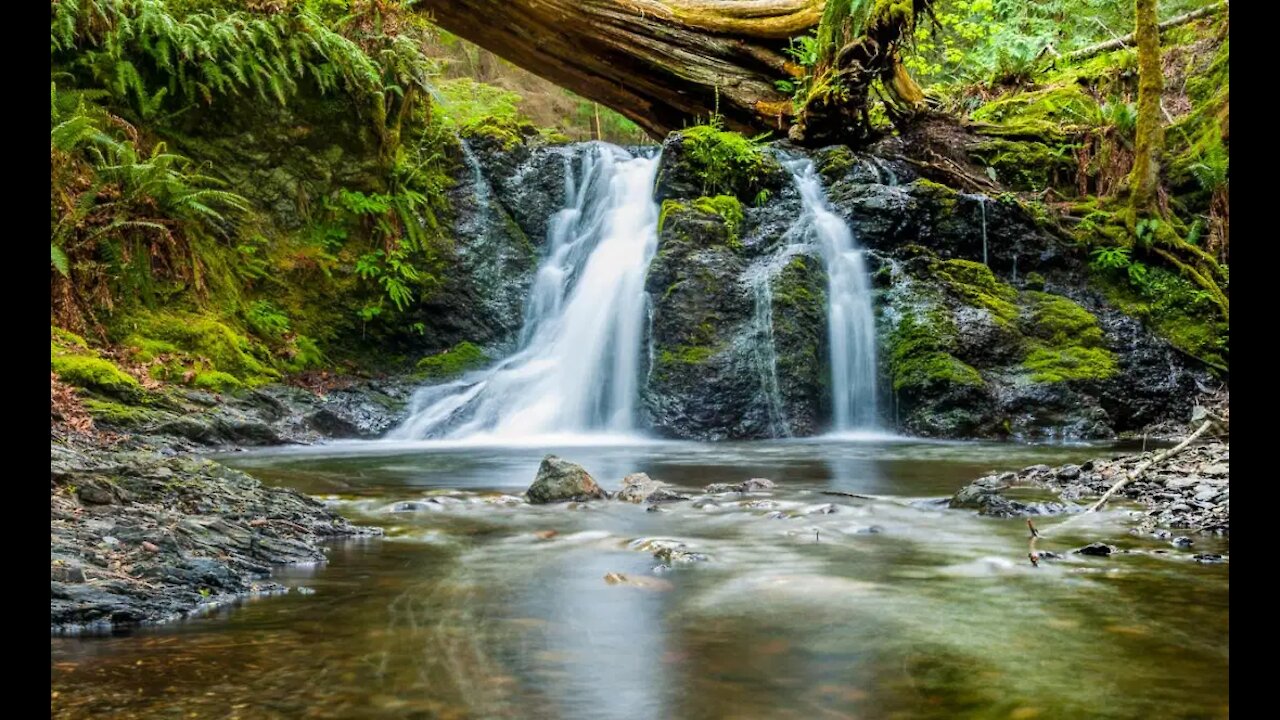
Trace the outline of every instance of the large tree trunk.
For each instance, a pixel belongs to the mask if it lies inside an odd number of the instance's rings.
[[[1130,178],[1131,206],[1138,216],[1148,215],[1154,210],[1159,177],[1159,156],[1163,149],[1163,129],[1160,103],[1163,90],[1163,74],[1157,13],[1157,0],[1136,0],[1136,37],[1138,48],[1139,85],[1134,166]]]
[[[820,25],[829,29],[832,16],[826,0],[421,0],[415,7],[429,12],[437,24],[551,81],[620,112],[656,137],[715,115],[730,129],[753,133],[771,130],[785,133],[807,114],[802,107],[798,119],[791,95],[776,88],[777,81],[799,81],[807,71],[789,60],[784,51],[793,37],[805,35]],[[840,96],[847,112],[836,113],[846,122],[864,109],[869,81],[883,78],[890,93],[895,95],[905,75],[897,61],[897,46],[914,25],[914,13],[926,8],[933,0],[913,0],[904,6],[901,0],[830,0],[841,8],[833,35],[844,45],[825,58],[827,69],[858,85]],[[827,126],[832,97],[811,98],[829,107],[821,114]],[[861,61],[869,65],[848,73],[850,65]]]

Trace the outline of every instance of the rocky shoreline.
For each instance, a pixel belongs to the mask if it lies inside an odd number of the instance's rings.
[[[1146,509],[1133,511],[1139,520],[1133,532],[1169,538],[1172,530],[1229,536],[1229,442],[1214,441],[1191,447],[1178,455],[1151,467],[1140,477],[1119,490],[1110,503],[1136,503]],[[1156,455],[1157,450],[1143,453],[1108,457],[1052,468],[1046,465],[1035,465],[1018,471],[987,475],[961,489],[950,501],[951,508],[976,509],[980,514],[998,517],[1027,517],[1082,512],[1126,474]],[[1057,500],[1042,499],[1046,492]]]
[[[51,633],[56,634],[103,633],[122,628],[173,621],[253,596],[285,593],[288,589],[270,579],[272,566],[325,562],[325,542],[381,535],[381,528],[355,526],[316,500],[290,489],[273,488],[196,453],[252,446],[311,443],[326,439],[376,437],[400,419],[408,392],[407,382],[352,380],[324,393],[279,384],[231,396],[175,389],[153,405],[116,418],[99,418],[93,431],[77,432],[55,424],[51,430]]]

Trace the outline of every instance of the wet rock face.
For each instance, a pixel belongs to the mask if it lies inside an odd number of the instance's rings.
[[[715,213],[667,203],[664,208],[658,250],[647,275],[646,288],[653,304],[649,334],[652,359],[641,400],[650,426],[671,436],[711,440],[764,431],[762,427],[744,427],[743,419],[751,413],[757,387],[747,369],[751,345],[748,324],[753,306],[739,281],[747,263],[731,242],[724,220]]]
[[[548,455],[542,461],[535,480],[526,493],[530,503],[540,504],[597,499],[605,499],[607,496],[587,471],[579,465],[562,459],[553,455]]]
[[[679,154],[664,155],[659,173],[663,201],[658,250],[645,281],[652,306],[649,339],[652,361],[642,392],[642,404],[649,426],[668,436],[700,440],[751,439],[813,434],[821,430],[827,412],[826,277],[816,247],[792,246],[786,235],[800,214],[800,202],[792,187],[780,187],[762,208],[729,196],[701,197],[700,187],[678,179],[684,176]]]
[[[153,453],[131,453],[51,444],[51,628],[56,632],[94,631],[169,620],[249,594],[284,592],[284,588],[268,579],[272,564],[323,562],[322,541],[351,536],[380,534],[376,528],[357,528],[312,499],[291,490],[266,488],[249,476],[204,459],[163,457]]]
[[[270,385],[255,389],[219,394],[176,388],[160,401],[117,420],[109,416],[96,421],[105,429],[130,432],[141,443],[185,449],[258,446],[292,443],[312,443],[325,439],[373,439],[381,436],[405,418],[407,400],[416,383],[410,379],[354,380],[320,393],[289,385]]]
[[[961,193],[917,177],[907,166],[842,147],[809,152],[826,184],[831,208],[846,220],[868,255],[875,292],[883,422],[911,433],[935,437],[1105,438],[1187,415],[1204,375],[1171,347],[1088,289],[1087,270],[1075,252],[1041,230],[1017,203]],[[684,140],[674,136],[665,144],[656,194],[665,204],[657,254],[646,286],[653,304],[650,339],[653,361],[642,395],[650,426],[666,435],[699,439],[753,438],[815,434],[829,421],[830,399],[825,267],[815,247],[792,242],[800,204],[794,188],[767,172],[771,190],[760,202],[744,201],[737,231],[701,197],[705,181]],[[768,289],[770,315],[760,312],[761,287]]]

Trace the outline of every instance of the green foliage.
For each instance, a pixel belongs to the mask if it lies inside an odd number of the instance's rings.
[[[1126,247],[1098,247],[1091,252],[1091,267],[1099,271],[1120,270],[1128,268],[1131,264],[1130,249]]]
[[[1144,218],[1137,221],[1135,225],[1135,242],[1139,247],[1150,248],[1154,243],[1161,226],[1161,221],[1156,218]]]
[[[821,55],[816,31],[812,34],[791,38],[788,47],[783,51],[798,64],[807,68],[811,68],[817,65]]]
[[[915,51],[906,58],[907,67],[919,78],[934,83],[1013,83],[1029,80],[1042,60],[1127,34],[1134,26],[1132,0],[1040,0],[1034,3],[1015,0],[940,0],[933,5],[937,27],[918,27],[915,36]],[[1209,4],[1217,0],[1165,0],[1160,3],[1161,14],[1166,17]]]
[[[290,324],[288,316],[282,311],[270,302],[265,300],[256,300],[249,305],[245,313],[245,321],[249,328],[258,335],[265,338],[281,339],[290,331]]]
[[[157,281],[177,282],[201,293],[208,289],[210,245],[233,234],[248,205],[240,195],[218,188],[221,183],[184,156],[169,152],[162,141],[146,149],[131,126],[89,101],[86,93],[63,92],[51,83],[51,257],[56,282],[66,282],[69,302],[55,309],[55,315],[72,327],[88,326],[95,304],[110,306],[115,298],[148,301],[154,298]]]
[[[127,102],[142,120],[153,116],[163,107],[179,108],[191,102],[211,103],[218,96],[252,93],[260,98],[284,104],[305,81],[325,92],[344,90],[363,95],[403,94],[407,86],[425,86],[431,63],[405,39],[391,38],[371,57],[357,43],[334,31],[304,3],[292,4],[287,11],[262,14],[218,7],[182,13],[163,0],[60,0],[51,7],[51,56],[55,62],[66,62],[74,72],[92,77],[120,102]]]
[[[337,204],[340,214],[348,223],[362,227],[369,232],[377,249],[362,254],[356,261],[355,272],[362,279],[376,283],[384,291],[376,306],[368,306],[361,312],[366,320],[381,315],[381,300],[388,299],[397,311],[404,311],[415,301],[418,289],[427,290],[436,282],[434,278],[420,271],[419,264],[430,262],[436,249],[420,223],[420,217],[430,212],[432,203],[425,194],[408,187],[400,187],[397,192],[385,194],[369,194],[346,190],[339,191]]]
[[[424,379],[435,381],[442,381],[454,378],[468,371],[483,367],[490,360],[482,349],[471,342],[464,341],[445,351],[422,359],[417,364],[418,375]]]
[[[445,118],[459,129],[477,126],[491,120],[497,124],[515,124],[522,119],[518,106],[522,98],[515,92],[477,81],[471,78],[458,78],[441,81],[437,86],[438,108]]]
[[[709,124],[693,126],[680,131],[684,149],[694,172],[702,182],[702,191],[705,196],[734,195],[740,199],[757,200],[769,173],[775,170],[776,161],[764,151],[760,139],[747,138],[739,133],[723,130],[717,121]]]
[[[741,202],[736,197],[727,195],[718,195],[714,197],[702,197],[694,201],[693,207],[700,211],[714,214],[721,217],[725,226],[728,244],[732,247],[741,246],[740,237],[744,214]]]

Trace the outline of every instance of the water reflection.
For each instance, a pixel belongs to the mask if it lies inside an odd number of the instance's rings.
[[[266,480],[339,496],[342,512],[389,528],[385,540],[336,545],[326,566],[282,571],[283,582],[315,591],[253,602],[214,617],[115,638],[51,640],[55,717],[427,718],[1214,717],[1227,715],[1229,567],[1190,563],[1191,552],[1227,549],[1207,539],[1185,552],[1149,538],[1133,538],[1124,546],[1137,552],[1106,559],[1074,558],[1030,568],[1023,524],[915,505],[911,500],[947,494],[963,481],[988,470],[1093,456],[1098,449],[829,440],[706,446],[685,443],[552,449],[586,466],[609,489],[633,470],[688,487],[767,476],[781,485],[773,494],[677,504],[660,513],[621,503],[531,508],[484,505],[484,493],[521,491],[532,478],[544,448],[433,448],[422,445],[368,454],[352,447],[230,457]],[[711,559],[655,574],[658,559],[634,546],[655,537],[676,540]],[[1125,522],[1120,511],[1074,526],[1052,549],[1065,551]],[[427,497],[443,488],[476,492],[431,512],[390,512],[396,502]],[[643,581],[609,583],[608,574]]]

